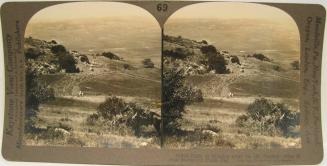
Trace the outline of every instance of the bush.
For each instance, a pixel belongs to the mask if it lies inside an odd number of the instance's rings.
[[[256,99],[253,103],[248,106],[247,110],[247,114],[239,117],[236,122],[240,127],[244,127],[251,128],[263,134],[267,133],[271,135],[282,133],[282,134],[287,135],[289,131],[290,127],[293,127],[297,125],[299,120],[298,115],[294,112],[290,111],[285,104],[279,103],[275,103],[270,100],[263,98],[259,99]]]
[[[152,59],[146,58],[148,59],[144,59],[142,62],[145,68],[154,68],[154,63],[150,60]]]
[[[130,128],[134,130],[135,135],[139,136],[141,133],[141,127],[146,126],[153,125],[159,134],[160,130],[160,122],[159,115],[156,114],[147,110],[146,110],[132,102],[128,103],[124,102],[122,99],[115,97],[111,97],[109,98],[108,98],[102,103],[98,106],[97,110],[97,114],[94,114],[89,117],[88,116],[87,122],[90,124],[95,124],[95,120],[96,121],[101,117],[105,120],[109,121],[114,125],[118,126],[123,124]]]
[[[52,53],[57,55],[64,54],[67,52],[65,47],[62,45],[55,45],[51,47],[51,51]]]
[[[253,57],[259,60],[264,61],[270,61],[270,59],[263,54],[259,53],[255,53],[254,55],[253,53]]]
[[[185,59],[194,53],[191,52],[187,49],[183,47],[178,47],[176,48],[175,48],[171,50],[164,50],[163,53],[164,56],[171,57],[177,59]]]
[[[108,98],[102,103],[98,106],[97,111],[98,114],[105,119],[113,120],[116,116],[124,114],[127,110],[128,111],[126,107],[126,103],[121,99],[116,97],[112,97]]]
[[[205,54],[208,60],[208,70],[215,70],[216,73],[222,74],[227,73],[227,69],[226,67],[227,63],[223,55],[217,53],[217,49],[214,46],[210,45],[205,45],[207,46],[202,46],[201,49],[200,49],[203,54]]]
[[[58,43],[54,40],[50,40],[52,41],[49,43],[53,44],[57,44]]]
[[[180,127],[180,119],[181,121],[185,112],[185,106],[195,102],[203,101],[202,93],[200,90],[196,90],[191,87],[187,87],[183,84],[185,84],[185,76],[183,75],[184,71],[175,69],[170,69],[165,71],[163,75],[163,109],[162,113],[164,133],[173,133],[177,131]]]
[[[117,60],[121,60],[121,58],[113,53],[109,52],[103,52],[102,55],[103,56],[110,59]]]
[[[58,59],[59,65],[60,66],[62,70],[63,69],[68,73],[78,73],[79,71],[79,70],[76,66],[77,63],[72,55],[68,54],[63,54],[59,56],[59,61]]]
[[[208,43],[206,40],[202,40],[201,43],[205,44],[209,44]]]
[[[26,49],[25,50],[25,55],[26,59],[36,59],[41,55],[40,50],[39,48],[35,47],[31,47]]]
[[[214,56],[210,56],[208,59],[208,69],[211,70],[215,70],[215,72],[221,74],[228,73],[228,71],[226,67],[227,64],[224,57],[222,55],[218,54]]]
[[[50,100],[54,100],[54,90],[50,88],[49,88],[39,80],[38,79],[37,72],[29,65],[27,65],[26,68],[25,72],[26,76],[26,101],[25,122],[25,131],[28,132],[33,132],[34,129],[35,131],[35,122],[37,119],[38,108],[40,104]]]
[[[81,62],[86,62],[84,63],[90,64],[88,57],[85,55],[80,55],[80,58]]]
[[[59,122],[58,124],[58,128],[61,128],[67,131],[72,131],[73,130],[72,126],[66,123],[63,123]]]
[[[79,138],[73,137],[69,137],[67,140],[67,144],[73,145],[77,145],[82,147],[86,145],[86,143],[82,140]]]
[[[56,129],[56,128],[51,126],[47,126],[47,129],[46,130],[42,130],[40,133],[40,138],[43,139],[52,139],[50,140],[58,139],[62,139],[64,138],[64,134],[61,132],[57,130]]]
[[[99,119],[99,115],[95,113],[93,114],[91,114],[91,115],[87,117],[86,122],[87,125],[91,125],[92,126],[96,124]]]
[[[203,54],[212,54],[216,55],[217,53],[217,49],[212,45],[205,45],[207,46],[202,46],[200,49]]]
[[[299,70],[300,68],[300,63],[297,59],[295,62],[294,60],[291,64],[292,68],[295,70]]]
[[[241,65],[239,58],[236,56],[231,56],[231,62],[234,63],[238,63],[236,64]]]

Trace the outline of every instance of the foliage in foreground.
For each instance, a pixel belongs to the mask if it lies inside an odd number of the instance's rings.
[[[180,122],[183,118],[184,113],[186,113],[185,106],[191,104],[195,102],[202,102],[203,98],[201,90],[195,89],[191,87],[185,85],[185,77],[182,70],[177,71],[176,69],[169,69],[163,73],[163,109],[162,113],[163,123],[163,130],[165,134],[173,133],[180,129],[181,124]]]
[[[248,106],[246,115],[240,116],[236,121],[237,125],[244,128],[251,129],[251,131],[258,132],[265,135],[287,135],[291,127],[298,125],[299,121],[299,117],[296,113],[289,110],[285,104],[281,103],[275,103],[268,99],[260,98],[261,99],[256,99],[253,103]]]
[[[159,134],[160,130],[160,119],[158,114],[151,112],[132,102],[124,102],[121,98],[113,97],[108,97],[104,102],[99,105],[97,109],[97,113],[93,114],[88,117],[86,121],[88,125],[93,125],[99,122],[99,121],[108,122],[107,125],[117,126],[121,125],[125,125],[133,130],[135,135],[140,136],[142,127],[153,125]]]
[[[39,105],[47,101],[55,99],[54,98],[54,90],[50,88],[49,88],[39,80],[38,79],[37,72],[27,65],[26,68],[26,101],[25,122],[25,130],[26,132],[30,132],[35,129],[35,122],[37,119],[37,114],[39,110]]]

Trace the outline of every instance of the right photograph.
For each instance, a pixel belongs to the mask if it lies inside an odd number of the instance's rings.
[[[163,36],[162,117],[163,147],[170,149],[215,148],[240,149],[266,149],[289,148],[301,148],[300,117],[299,99],[300,95],[300,38],[298,28],[294,20],[285,12],[275,7],[261,4],[217,2],[205,2],[184,7],[176,11],[165,23]]]

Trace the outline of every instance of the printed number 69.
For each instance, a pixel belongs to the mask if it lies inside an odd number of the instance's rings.
[[[157,11],[162,12],[166,12],[168,8],[168,5],[164,3],[162,4],[163,3],[159,3],[157,6]]]

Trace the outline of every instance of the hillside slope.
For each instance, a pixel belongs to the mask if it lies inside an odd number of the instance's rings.
[[[290,65],[283,65],[292,63],[285,60],[278,59],[278,61],[268,54],[265,55],[258,53],[250,55],[246,54],[232,54],[227,50],[221,50],[211,45],[206,40],[197,41],[181,37],[177,37],[166,35],[164,38],[163,59],[164,57],[164,70],[174,68],[177,70],[183,70],[186,78],[185,85],[197,88],[201,90],[204,97],[204,101],[200,103],[195,103],[186,107],[186,112],[181,127],[186,133],[196,133],[196,129],[205,129],[218,132],[219,137],[218,142],[214,143],[210,140],[207,141],[199,140],[193,134],[168,137],[165,147],[174,148],[192,148],[203,147],[207,148],[218,147],[226,147],[239,149],[248,148],[296,148],[301,147],[301,142],[299,137],[299,128],[292,129],[293,137],[288,138],[283,136],[269,136],[251,131],[251,129],[245,129],[237,126],[236,121],[240,116],[245,115],[249,105],[259,98],[267,98],[274,102],[282,103],[286,104],[289,109],[295,112],[299,112],[299,70],[293,70]],[[219,59],[223,59],[225,63],[220,60],[213,62],[220,62],[213,64],[221,66],[210,68],[210,56]],[[224,72],[218,72],[214,69],[224,69]],[[278,63],[282,61],[285,63]]]

